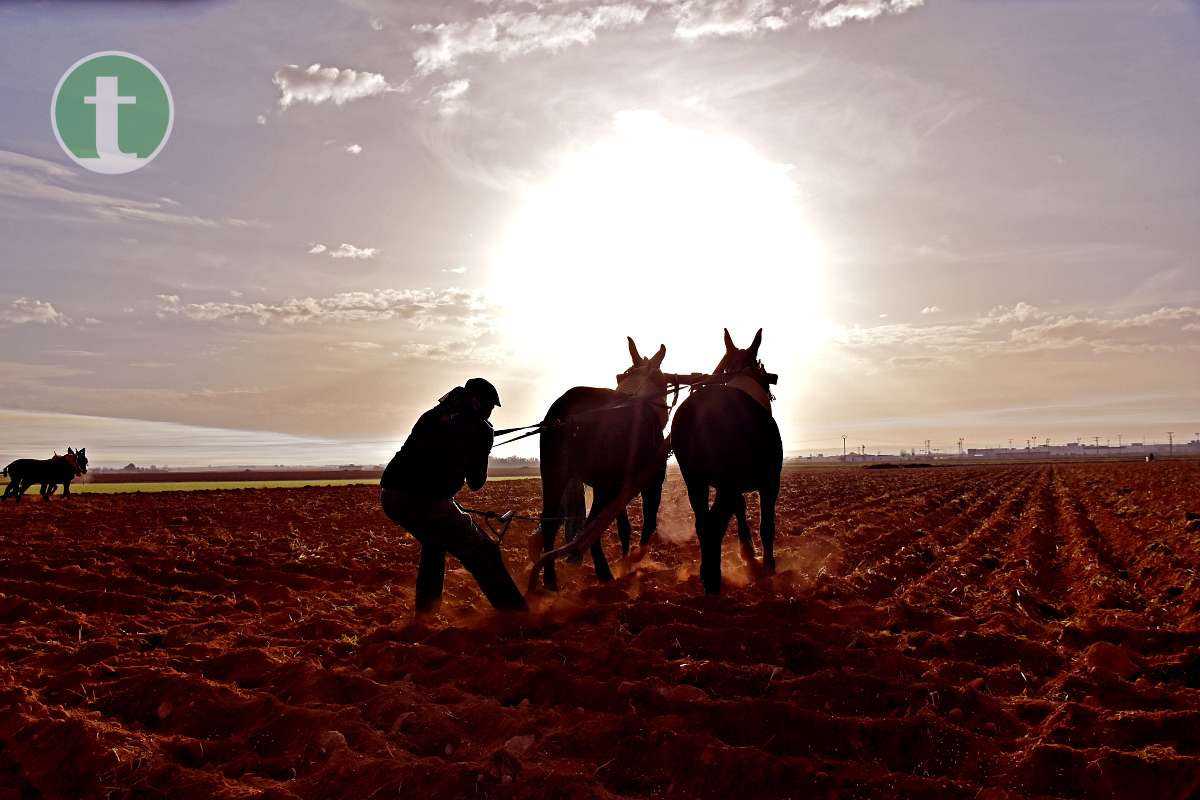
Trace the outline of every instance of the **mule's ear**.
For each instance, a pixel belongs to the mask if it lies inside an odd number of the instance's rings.
[[[666,349],[664,344],[660,344],[660,347],[655,355],[651,360],[652,367],[660,368],[666,354]]]
[[[737,349],[735,346],[729,332],[726,327],[724,330],[724,342],[727,352],[731,352]]]
[[[629,353],[635,366],[639,365],[643,360],[639,353],[636,345],[632,337],[627,336]]]
[[[67,450],[68,455],[74,455],[75,451],[70,447],[68,447],[68,452]]]
[[[757,359],[758,350],[762,342],[762,328],[759,328],[749,348],[750,357]]]
[[[82,448],[76,452],[78,453],[76,454],[81,455],[81,456],[85,454],[86,448]]]

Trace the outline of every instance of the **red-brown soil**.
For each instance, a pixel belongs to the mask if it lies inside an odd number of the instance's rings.
[[[500,618],[480,609],[477,590],[462,570],[451,570],[443,610],[427,627],[410,625],[417,546],[382,515],[370,486],[85,496],[0,506],[0,798],[142,798],[627,797],[1186,798],[1200,793],[1200,533],[1184,516],[1200,509],[1200,463],[1027,465],[910,470],[803,470],[787,472],[781,500],[778,576],[756,580],[727,537],[726,592],[719,598],[702,597],[682,486],[672,477],[662,523],[666,538],[610,585],[597,585],[589,565],[560,568],[561,595],[534,597],[534,613]],[[536,510],[536,480],[490,484],[471,506]],[[531,523],[522,523],[505,542],[506,559],[523,583]]]

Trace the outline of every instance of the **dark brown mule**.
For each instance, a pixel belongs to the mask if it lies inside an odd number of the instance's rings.
[[[655,531],[666,467],[665,453],[661,452],[668,412],[666,401],[667,381],[660,368],[667,349],[662,345],[652,358],[641,357],[631,337],[628,342],[632,366],[618,377],[618,389],[575,387],[567,391],[552,404],[544,420],[540,441],[540,462],[543,497],[541,527],[543,552],[551,552],[562,520],[582,516],[583,485],[592,486],[593,498],[589,521],[620,495],[634,475],[645,474],[651,460],[661,460],[650,481],[640,488],[643,500],[642,545],[647,544]],[[598,537],[590,550],[599,580],[607,581],[613,578]],[[623,553],[629,553],[631,529],[629,518],[622,509],[616,520]],[[544,580],[547,589],[558,589],[554,561],[546,566]]]
[[[757,357],[762,338],[761,328],[748,349],[736,349],[727,329],[725,333],[726,352],[708,381],[692,391],[676,412],[672,426],[672,444],[696,519],[696,529],[701,549],[701,579],[707,594],[718,594],[721,586],[721,544],[731,517],[736,514],[743,553],[751,561],[755,555],[746,518],[744,492],[758,491],[761,511],[760,533],[766,570],[775,571],[774,549],[775,515],[783,459],[781,436],[771,411],[769,386],[776,378],[763,368]],[[711,510],[709,505],[709,487],[716,489]]]
[[[31,485],[41,484],[40,494],[47,501],[60,483],[64,488],[64,497],[70,496],[70,484],[73,479],[86,473],[87,465],[86,448],[81,448],[78,452],[69,447],[67,455],[61,456],[56,453],[49,459],[18,459],[4,468],[3,473],[9,477],[10,482],[0,500],[12,497],[18,502]]]

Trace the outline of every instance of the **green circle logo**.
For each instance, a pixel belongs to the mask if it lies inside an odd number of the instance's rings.
[[[172,130],[174,111],[172,96],[165,80],[153,65],[136,55],[118,51],[105,51],[91,54],[78,61],[67,70],[59,81],[51,101],[51,119],[55,136],[66,154],[76,163],[91,171],[104,174],[123,174],[139,169],[152,161],[164,147]]]

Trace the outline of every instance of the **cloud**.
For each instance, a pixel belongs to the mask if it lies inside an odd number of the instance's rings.
[[[379,252],[377,248],[368,247],[364,248],[359,248],[352,244],[343,242],[336,250],[330,251],[330,257],[337,259],[349,259],[356,260],[373,258]]]
[[[265,126],[267,124],[267,120],[266,115],[260,114],[256,116],[256,123],[261,126]]]
[[[1116,353],[1185,352],[1200,351],[1200,308],[1189,306],[1165,307],[1140,313],[1103,315],[1050,312],[1023,301],[1011,306],[997,306],[973,319],[955,323],[918,325],[904,324],[886,324],[845,330],[837,337],[840,344],[865,356],[894,364],[911,363],[920,358],[947,358],[962,354],[1024,354],[1048,351],[1077,350],[1090,353]]]
[[[177,212],[178,203],[168,199],[139,200],[94,192],[78,188],[77,172],[50,161],[10,151],[0,150],[0,197],[9,197],[24,201],[54,203],[83,211],[93,217],[104,221],[165,223],[191,226],[218,227],[220,223],[216,220]]]
[[[381,349],[382,345],[376,342],[368,341],[348,341],[337,344],[341,348],[361,352],[367,352]]]
[[[442,272],[457,274],[464,274],[468,271],[466,267],[462,266],[456,266],[458,267],[446,268],[441,269]]]
[[[920,313],[923,315],[931,315],[936,314],[941,312],[941,308],[935,305],[931,305],[923,308]]]
[[[677,20],[674,34],[678,39],[691,40],[714,36],[750,36],[767,32],[782,30],[790,25],[794,19],[793,10],[789,5],[778,3],[774,0],[686,0],[672,7]]]
[[[294,325],[306,323],[346,322],[372,322],[394,320],[411,320],[419,325],[452,321],[457,325],[482,325],[491,315],[490,307],[475,293],[457,288],[444,289],[381,289],[341,293],[321,298],[292,298],[279,303],[233,303],[227,302],[183,303],[178,295],[160,295],[157,314],[160,318],[179,317],[202,322],[230,322],[251,321],[262,325],[275,324]]]
[[[374,258],[379,252],[379,248],[369,247],[358,247],[350,243],[342,242],[338,248],[331,250],[323,243],[312,243],[306,253],[317,255],[327,253],[331,258],[357,260]]]
[[[339,106],[352,101],[392,91],[398,91],[398,87],[392,86],[382,74],[334,67],[322,67],[318,62],[306,67],[288,65],[276,71],[272,80],[280,92],[279,106],[285,109],[297,103],[308,103],[316,105],[331,102]]]
[[[470,87],[470,80],[464,78],[455,80],[435,87],[431,92],[431,100],[437,104],[439,114],[446,117],[452,116],[463,110],[466,106],[464,98]]]
[[[362,153],[363,149],[361,145],[354,143],[344,147],[345,152],[354,155],[358,155]]]
[[[818,0],[815,7],[806,12],[809,26],[815,29],[826,29],[839,27],[848,22],[873,20],[885,14],[900,14],[924,5],[924,0]]]
[[[566,12],[520,11],[502,10],[470,21],[414,25],[415,32],[429,35],[434,41],[418,48],[413,55],[419,74],[426,75],[453,68],[465,57],[484,54],[498,55],[502,60],[539,51],[555,52],[574,46],[591,43],[601,30],[627,28],[645,21],[650,8],[630,3],[612,3]]]
[[[399,350],[392,353],[393,356],[402,358],[407,357],[438,361],[447,361],[461,364],[466,361],[498,365],[511,362],[511,353],[493,341],[494,336],[491,331],[484,330],[473,336],[430,343],[406,343]]]
[[[69,318],[57,311],[51,303],[22,297],[11,302],[7,307],[0,307],[0,325],[18,325],[30,323],[64,326],[69,325]]]

